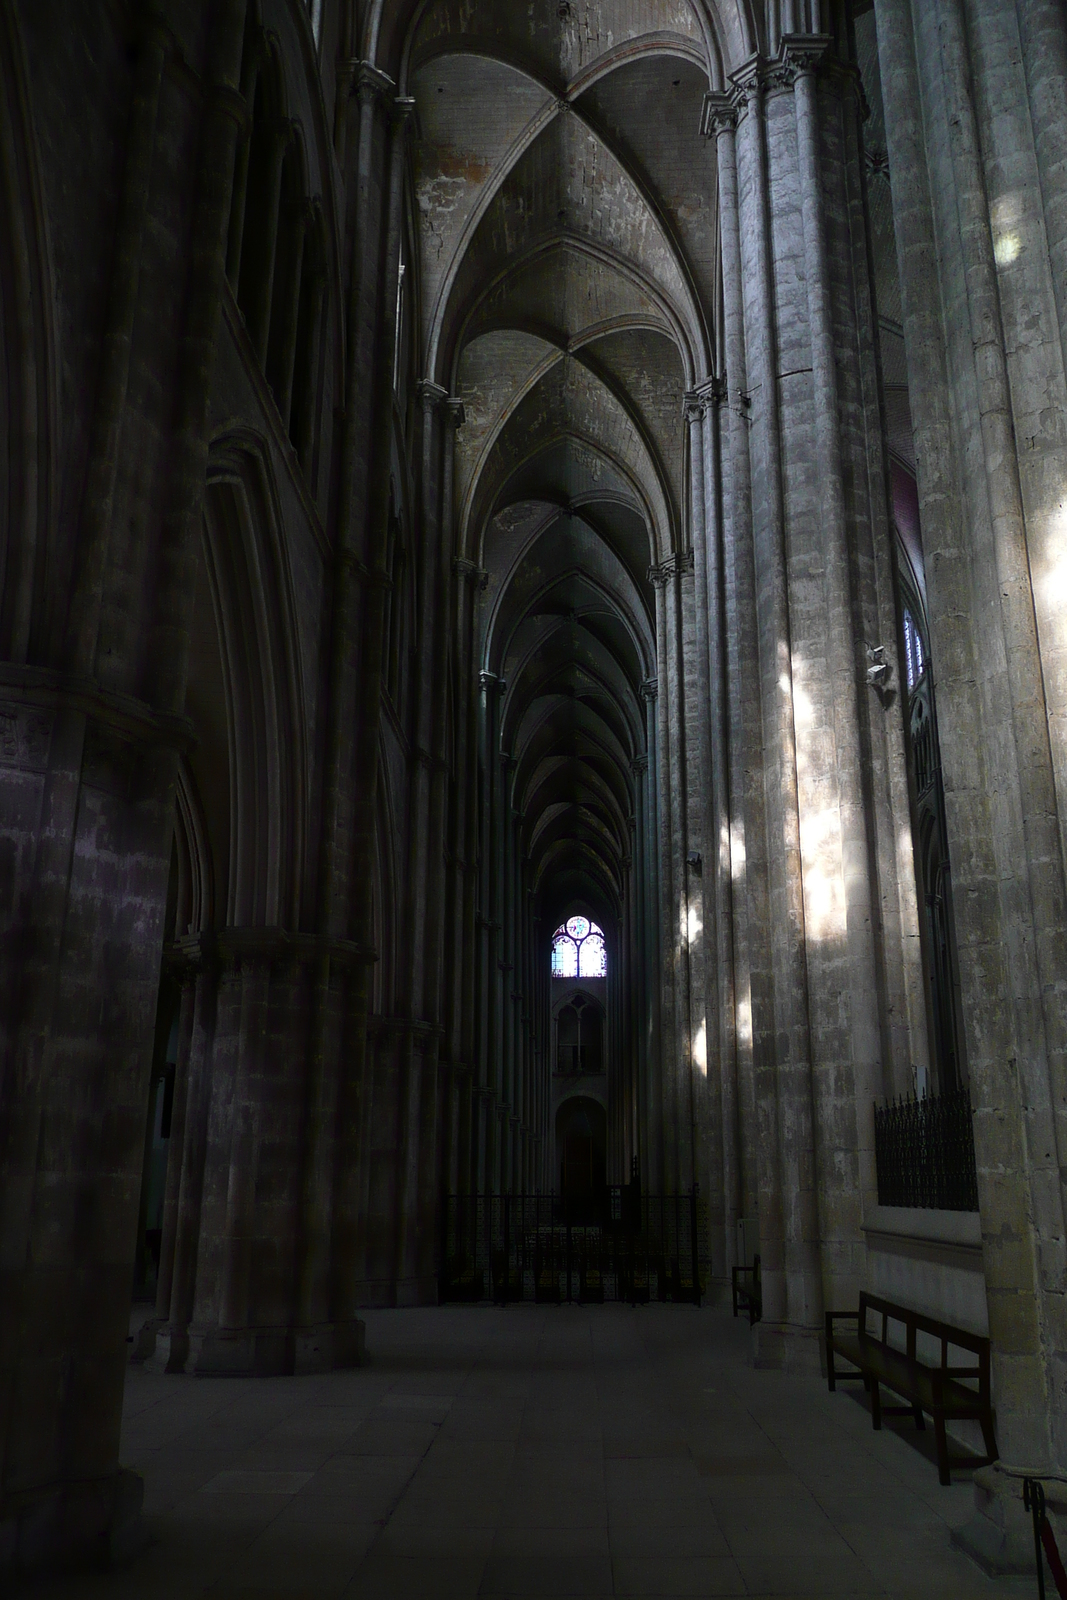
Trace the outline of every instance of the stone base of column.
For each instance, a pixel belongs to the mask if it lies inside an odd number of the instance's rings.
[[[233,1330],[178,1328],[158,1323],[151,1335],[154,1347],[143,1363],[146,1371],[171,1374],[190,1373],[197,1376],[262,1377],[289,1375],[309,1375],[361,1366],[366,1360],[364,1322],[355,1318],[349,1322],[329,1324],[303,1329],[279,1327]]]
[[[149,1536],[142,1517],[143,1481],[139,1475],[121,1467],[105,1478],[53,1487],[36,1493],[13,1497],[0,1508],[0,1577],[84,1570],[106,1570],[128,1562],[145,1548]]]
[[[990,1576],[1028,1575],[1036,1572],[1033,1526],[1030,1514],[1024,1509],[1022,1474],[1009,1470],[998,1462],[974,1472],[975,1513],[968,1522],[952,1532],[951,1543],[975,1560]],[[1067,1530],[1067,1485],[1044,1479],[1048,1516],[1062,1551]]]
[[[366,1362],[365,1323],[358,1318],[350,1322],[328,1324],[312,1329],[296,1330],[293,1371],[297,1375],[308,1375],[363,1366]]]
[[[752,1332],[753,1365],[758,1369],[775,1369],[797,1374],[818,1375],[824,1372],[823,1336],[821,1330],[785,1323],[770,1322],[765,1320],[754,1325]]]

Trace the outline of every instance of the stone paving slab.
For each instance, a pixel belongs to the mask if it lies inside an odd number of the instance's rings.
[[[749,1329],[721,1310],[660,1306],[453,1308],[369,1312],[366,1319],[371,1364],[360,1371],[307,1379],[199,1380],[129,1372],[123,1460],[144,1475],[151,1546],[126,1571],[51,1581],[26,1592],[56,1600],[442,1600],[517,1600],[521,1597],[626,1596],[649,1600],[732,1596],[785,1600],[1031,1600],[1035,1586],[1023,1579],[992,1581],[949,1545],[950,1530],[971,1516],[972,1492],[963,1475],[948,1490],[939,1486],[925,1435],[910,1435],[904,1420],[874,1434],[863,1394],[830,1394],[818,1379],[753,1369],[749,1361]]]

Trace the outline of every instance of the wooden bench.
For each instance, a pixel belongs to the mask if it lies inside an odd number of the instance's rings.
[[[760,1254],[755,1254],[751,1269],[734,1265],[732,1272],[733,1316],[737,1317],[740,1309],[747,1310],[751,1326],[761,1319],[762,1310],[761,1269]]]
[[[952,1465],[974,1467],[991,1464],[997,1457],[991,1400],[989,1340],[862,1291],[857,1312],[826,1313],[826,1353],[829,1390],[834,1391],[837,1378],[862,1378],[871,1395],[872,1425],[879,1430],[883,1413],[913,1415],[919,1430],[925,1428],[924,1413],[933,1417],[941,1484],[950,1485]],[[946,1421],[975,1420],[981,1425],[987,1456],[949,1457],[946,1433]],[[935,1365],[917,1355],[917,1335],[921,1333],[940,1342],[940,1363]],[[949,1365],[949,1347],[973,1353],[978,1363],[972,1366]],[[882,1385],[905,1400],[906,1405],[883,1407],[879,1393]],[[904,1347],[889,1342],[890,1325],[899,1325],[903,1331]],[[859,1370],[853,1373],[839,1373],[834,1366],[837,1354]],[[870,1332],[870,1316],[881,1319],[880,1332]],[[855,1325],[850,1332],[837,1328],[844,1321]]]

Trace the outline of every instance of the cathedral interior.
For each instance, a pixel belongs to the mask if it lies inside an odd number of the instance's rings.
[[[1032,1479],[1067,1549],[1067,21],[1063,0],[82,0],[2,0],[0,44],[0,1573],[31,1584],[55,1569],[107,1569],[94,1593],[201,1593],[115,1576],[145,1558],[136,1406],[307,1405],[373,1392],[382,1461],[453,1406],[382,1386],[421,1361],[512,1367],[582,1380],[641,1329],[621,1408],[675,1358],[697,1370],[730,1343],[729,1405],[812,1406],[866,1450],[916,1449],[869,1427],[880,1397],[826,1394],[831,1320],[871,1294],[930,1324],[899,1356],[916,1367],[936,1326],[980,1342],[993,1409],[948,1431],[972,1459],[932,1588],[851,1579],[798,1590],[723,1552],[672,1589],[623,1551],[598,1589],[470,1578],[469,1593],[939,1594],[1033,1592]],[[409,1563],[409,1588],[369,1577],[224,1590],[237,1594],[466,1595]],[[738,1446],[698,1481],[776,1497]],[[545,1417],[587,1404],[559,1380]],[[648,1494],[676,1468],[648,1450]],[[597,1471],[621,1472],[607,1431]],[[736,1283],[753,1319],[729,1317]]]

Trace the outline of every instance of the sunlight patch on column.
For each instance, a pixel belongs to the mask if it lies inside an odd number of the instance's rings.
[[[800,832],[806,935],[809,940],[819,942],[844,936],[846,924],[844,887],[841,870],[841,823],[839,805],[811,805],[811,796],[826,786],[813,778],[804,735],[818,736],[816,710],[810,695],[796,680],[797,668],[794,663],[793,693],[800,823]]]

